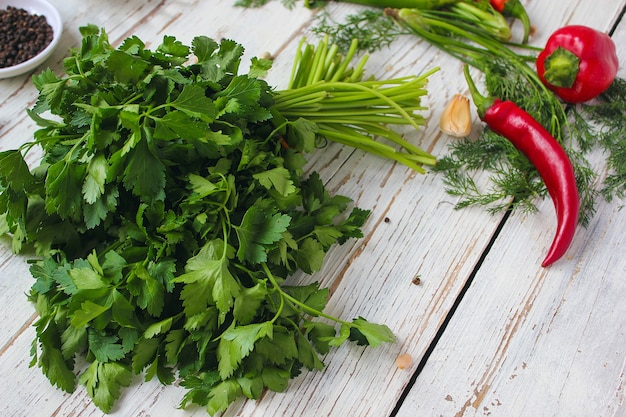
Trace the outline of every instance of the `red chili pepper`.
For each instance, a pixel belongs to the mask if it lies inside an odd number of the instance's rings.
[[[524,7],[519,0],[489,0],[492,7],[506,17],[511,17],[519,19],[522,23],[524,28],[524,32],[523,43],[527,43],[531,30],[531,25],[529,17]]]
[[[556,139],[538,122],[529,114],[512,102],[481,96],[478,92],[469,74],[469,68],[465,66],[465,76],[468,82],[471,94],[481,119],[494,131],[507,139],[530,160],[537,170],[545,184],[555,207],[557,219],[557,229],[551,246],[542,264],[543,268],[548,266],[563,256],[571,244],[577,226],[580,202],[573,167],[569,158]]]
[[[594,98],[606,90],[615,79],[619,66],[615,45],[612,39],[606,34],[589,27],[578,25],[561,27],[550,36],[545,47],[539,54],[536,61],[537,72],[542,82],[566,102],[575,103],[580,103]]]

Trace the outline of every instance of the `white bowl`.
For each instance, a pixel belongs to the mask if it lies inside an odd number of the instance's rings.
[[[0,79],[12,77],[25,73],[33,69],[45,61],[51,54],[59,43],[62,32],[62,21],[58,10],[46,0],[0,0],[0,9],[6,10],[7,6],[11,6],[25,10],[31,14],[35,14],[45,16],[53,31],[53,39],[47,47],[36,56],[24,62],[10,67],[0,68]]]

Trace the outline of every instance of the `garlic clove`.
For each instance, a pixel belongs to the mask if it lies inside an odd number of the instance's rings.
[[[445,108],[440,119],[440,130],[447,134],[456,137],[465,137],[471,132],[472,126],[469,99],[461,94],[455,94],[455,95]]]

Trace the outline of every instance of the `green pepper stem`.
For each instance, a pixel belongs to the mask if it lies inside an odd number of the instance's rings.
[[[491,97],[487,97],[480,94],[470,74],[469,70],[469,66],[465,64],[463,69],[464,75],[468,85],[472,99],[477,109],[478,114],[481,119],[483,118],[486,112],[494,103],[495,99]]]
[[[490,6],[484,10],[477,7],[471,3],[460,2],[453,5],[449,10],[458,17],[475,24],[490,33],[499,40],[508,41],[512,36],[510,28],[504,16],[500,13]]]
[[[558,47],[544,60],[544,78],[552,85],[557,87],[568,88],[572,87],[575,81],[579,71],[580,60],[576,55],[564,48]]]
[[[502,12],[503,16],[508,16],[519,19],[523,25],[524,29],[524,35],[522,43],[525,44],[527,43],[531,30],[531,24],[530,19],[524,7],[519,0],[509,0],[504,3],[504,8]]]

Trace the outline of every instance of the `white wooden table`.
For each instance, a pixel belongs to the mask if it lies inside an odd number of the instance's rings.
[[[373,210],[364,230],[366,237],[331,250],[323,271],[311,278],[333,289],[327,312],[346,319],[361,315],[372,321],[385,323],[397,334],[398,342],[372,349],[349,344],[331,351],[325,358],[326,368],[320,372],[307,372],[293,380],[285,394],[267,393],[260,401],[237,401],[224,415],[231,416],[300,416],[321,417],[532,416],[597,417],[626,416],[626,215],[621,202],[601,203],[588,228],[579,230],[566,258],[546,269],[539,266],[552,239],[555,222],[551,200],[538,201],[539,213],[492,216],[480,208],[453,210],[454,199],[445,192],[440,175],[417,175],[401,166],[336,145],[313,155],[311,163],[327,182],[331,192],[352,196],[359,207]],[[61,12],[65,31],[59,49],[46,64],[59,72],[68,49],[79,43],[78,27],[90,23],[105,27],[113,44],[134,33],[149,43],[158,43],[166,33],[186,42],[196,35],[232,38],[246,46],[246,58],[269,52],[277,60],[267,79],[272,86],[284,86],[298,41],[310,29],[319,10],[286,9],[277,0],[260,9],[233,8],[233,0],[51,0]],[[8,239],[0,241],[0,415],[25,417],[46,416],[102,416],[81,386],[72,396],[54,389],[38,368],[29,368],[35,314],[25,295],[33,282],[24,258],[12,254]],[[426,99],[428,123],[410,139],[437,155],[445,154],[451,138],[438,132],[438,118],[446,102],[456,93],[467,91],[459,63],[415,38],[402,38],[389,49],[370,56],[368,72],[387,77],[420,73],[437,65],[443,69],[431,78]],[[626,0],[573,0],[551,1],[523,0],[537,30],[530,42],[541,47],[551,32],[563,24],[585,24],[608,32],[617,22]],[[0,81],[0,150],[12,149],[31,137],[35,127],[25,113],[38,95],[28,75]],[[136,379],[112,411],[115,416],[204,416],[204,409],[177,410],[184,388]],[[626,22],[622,21],[613,34],[620,58],[626,63]],[[414,361],[408,369],[399,369],[394,362],[401,353],[409,353]],[[332,4],[327,10],[338,15],[355,10],[357,6]],[[411,283],[419,274],[421,285]]]

